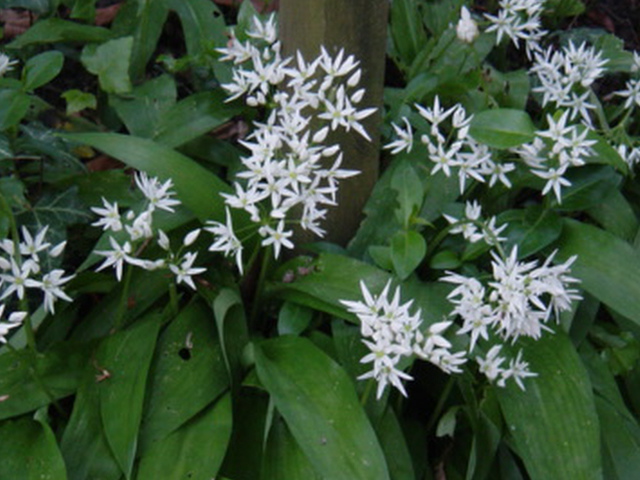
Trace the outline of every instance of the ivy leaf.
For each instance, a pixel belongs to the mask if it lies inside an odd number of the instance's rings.
[[[81,61],[88,71],[98,76],[100,86],[106,93],[123,93],[130,92],[132,87],[129,75],[130,60],[133,47],[133,37],[128,36],[117,39],[108,41],[100,45],[86,45],[81,56]]]

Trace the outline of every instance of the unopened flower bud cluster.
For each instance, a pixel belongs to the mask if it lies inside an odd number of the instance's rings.
[[[276,258],[283,248],[292,248],[293,223],[321,237],[325,234],[320,224],[327,214],[327,207],[335,205],[339,181],[359,173],[341,168],[343,156],[338,145],[327,144],[328,134],[334,130],[353,131],[369,140],[369,136],[360,122],[374,112],[374,108],[358,108],[365,92],[357,87],[362,74],[354,57],[348,56],[341,50],[333,57],[324,47],[317,58],[308,63],[298,51],[295,58],[281,58],[274,17],[263,23],[254,18],[253,28],[246,33],[251,38],[243,43],[232,34],[228,47],[219,49],[223,60],[234,61],[233,82],[222,86],[230,93],[229,100],[243,97],[247,104],[266,106],[268,113],[264,122],[256,122],[254,131],[241,143],[250,154],[242,159],[244,170],[237,175],[233,194],[224,194],[227,205],[232,208],[245,210],[258,225],[263,247],[272,245]],[[226,224],[212,221],[210,229],[217,237],[211,248],[236,257],[237,266],[242,270],[241,241],[233,230],[231,219],[228,212]]]
[[[102,227],[106,231],[124,233],[124,239],[120,239],[123,235],[109,237],[110,250],[99,250],[94,253],[106,258],[96,271],[110,267],[114,267],[118,281],[122,279],[124,265],[132,265],[146,270],[167,269],[175,275],[177,284],[184,283],[194,289],[196,288],[191,276],[204,272],[205,268],[193,266],[197,256],[195,252],[182,252],[187,247],[195,243],[201,229],[194,230],[185,236],[180,247],[175,252],[171,247],[169,238],[162,230],[154,228],[153,216],[159,209],[174,213],[174,207],[180,204],[179,200],[173,198],[175,194],[172,190],[172,181],[168,180],[163,183],[156,178],[148,176],[142,172],[135,175],[135,183],[146,199],[145,207],[139,214],[131,210],[121,214],[117,202],[110,203],[103,197],[103,207],[91,207],[101,218],[91,225]],[[153,240],[166,252],[165,258],[142,258],[142,253]]]
[[[21,301],[27,298],[27,290],[39,291],[44,295],[43,304],[46,311],[54,314],[56,301],[60,299],[67,301],[72,300],[64,291],[64,286],[74,275],[65,276],[65,271],[59,268],[48,270],[46,261],[60,256],[64,250],[66,242],[62,242],[56,245],[46,241],[48,225],[33,235],[24,225],[21,229],[21,240],[17,243],[9,239],[0,240],[0,302],[4,302],[0,306],[3,312],[6,304],[11,301]],[[18,326],[20,321],[26,316],[26,312],[15,311],[9,315],[9,323],[0,323],[0,341],[4,341],[4,336],[10,328]]]

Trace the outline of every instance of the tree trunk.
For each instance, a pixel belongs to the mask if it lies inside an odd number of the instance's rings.
[[[366,89],[366,93],[358,108],[378,107],[377,113],[363,120],[363,124],[373,141],[369,142],[354,131],[336,133],[328,141],[340,144],[344,155],[343,168],[359,170],[361,174],[341,182],[337,198],[338,206],[331,207],[323,227],[328,231],[325,240],[344,245],[353,237],[362,219],[363,209],[377,179],[379,168],[380,128],[386,44],[388,5],[390,0],[280,0],[280,32],[284,55],[291,55],[299,50],[308,61],[320,54],[320,47],[324,46],[330,54],[334,55],[343,47],[346,55],[353,54],[359,61],[363,72],[360,86]],[[314,240],[311,235],[301,232],[296,244]]]

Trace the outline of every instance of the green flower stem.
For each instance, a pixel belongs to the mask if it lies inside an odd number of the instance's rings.
[[[427,432],[431,432],[434,427],[435,427],[436,423],[442,414],[446,402],[452,390],[454,383],[456,380],[454,376],[450,375],[446,384],[438,400],[438,402],[429,419],[426,430]]]
[[[179,304],[178,300],[177,287],[175,281],[172,281],[169,286],[170,304],[170,310],[173,316],[177,315],[179,311]]]
[[[269,269],[273,255],[271,246],[269,246],[263,251],[262,263],[260,269],[257,286],[253,300],[253,304],[251,310],[250,323],[254,328],[258,327],[258,315],[261,303],[262,303],[266,279],[267,273]]]
[[[375,384],[374,378],[370,378],[367,383],[364,391],[361,398],[361,402],[360,402],[362,406],[365,406],[372,391]]]
[[[133,269],[132,265],[127,265],[125,275],[124,281],[123,288],[114,323],[114,329],[118,330],[121,328],[124,321],[124,316],[126,308],[128,301],[128,297],[130,288],[131,280]]]

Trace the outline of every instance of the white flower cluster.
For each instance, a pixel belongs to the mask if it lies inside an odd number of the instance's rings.
[[[543,196],[553,189],[558,202],[562,201],[562,187],[571,185],[570,181],[563,177],[570,167],[577,167],[585,165],[585,158],[593,154],[592,147],[597,141],[586,139],[590,128],[576,125],[567,125],[570,111],[564,111],[556,121],[551,115],[547,115],[547,121],[549,126],[547,130],[537,132],[533,142],[512,149],[525,163],[535,175],[547,181],[542,191]]]
[[[413,301],[400,304],[400,287],[396,288],[393,298],[389,301],[390,280],[378,296],[371,294],[364,282],[360,283],[363,300],[354,301],[340,300],[346,307],[359,318],[361,325],[361,333],[364,338],[363,342],[371,352],[361,359],[361,363],[372,363],[372,370],[362,375],[358,379],[373,378],[377,383],[377,399],[381,397],[387,385],[391,384],[405,396],[407,395],[402,380],[412,380],[411,376],[401,370],[399,364],[403,359],[414,356],[429,361],[448,373],[461,373],[460,365],[466,362],[466,351],[451,353],[451,343],[441,335],[453,322],[445,321],[432,324],[426,329],[422,328],[421,309],[412,315],[410,311]]]
[[[252,221],[258,224],[263,246],[273,245],[276,258],[282,248],[293,248],[291,223],[295,223],[319,236],[325,233],[320,224],[327,214],[326,206],[335,205],[339,180],[355,175],[359,172],[339,168],[343,160],[339,145],[326,145],[325,141],[330,131],[340,128],[348,131],[353,130],[368,140],[370,139],[360,121],[373,113],[375,108],[357,109],[365,92],[357,88],[361,75],[357,60],[341,51],[333,58],[323,47],[319,57],[308,64],[299,52],[295,59],[281,57],[274,21],[272,16],[264,25],[257,18],[248,34],[253,41],[240,42],[233,34],[228,47],[220,49],[224,60],[231,60],[239,66],[234,69],[233,82],[223,86],[231,94],[229,100],[243,96],[248,105],[264,105],[271,109],[265,122],[255,124],[255,129],[242,144],[249,150],[249,156],[242,158],[244,169],[238,176],[234,194],[224,196],[228,206],[248,212]],[[241,243],[233,231],[230,218],[227,214],[227,223],[213,222],[210,230],[218,237],[211,248],[229,255],[235,255],[238,266],[242,270]]]
[[[449,233],[456,234],[462,234],[464,238],[471,243],[475,243],[482,240],[489,245],[494,245],[506,239],[498,235],[509,225],[504,224],[496,228],[496,217],[492,217],[487,221],[481,221],[482,208],[475,199],[473,202],[466,202],[465,209],[465,218],[458,219],[450,215],[444,214],[444,217],[452,226]]]
[[[427,146],[429,159],[433,164],[431,175],[441,171],[448,177],[452,174],[452,169],[456,169],[459,180],[460,192],[463,193],[468,180],[483,182],[488,180],[489,186],[494,186],[498,180],[509,188],[511,184],[506,174],[515,169],[515,164],[507,162],[502,163],[494,161],[489,147],[474,140],[469,134],[469,125],[473,116],[468,116],[463,106],[458,104],[448,109],[442,108],[438,96],[435,96],[433,107],[424,107],[420,105],[415,105],[419,113],[429,124],[429,132],[422,135],[421,142]],[[395,154],[404,150],[410,152],[413,147],[414,136],[411,125],[407,119],[403,118],[405,128],[392,124],[398,138],[384,146]]]
[[[578,290],[569,287],[578,280],[570,276],[570,268],[577,257],[572,257],[562,264],[551,266],[555,252],[538,268],[537,261],[521,262],[517,260],[517,249],[515,246],[506,260],[492,251],[492,280],[485,286],[475,278],[449,272],[440,280],[457,285],[448,297],[455,307],[451,313],[452,317],[459,316],[464,323],[457,334],[470,334],[469,352],[474,349],[479,339],[489,340],[489,330],[493,331],[504,341],[514,342],[522,336],[538,339],[544,330],[550,330],[546,325],[552,317],[558,320],[560,312],[570,310],[572,301],[581,299]],[[522,384],[517,379],[532,375],[519,357],[510,364],[510,368],[504,370],[497,368],[506,359],[497,356],[499,349],[493,347],[485,360],[478,360],[482,371],[492,380],[496,379],[500,373],[502,382],[512,376],[522,388]]]
[[[14,65],[18,63],[18,61],[16,60],[11,60],[10,57],[3,53],[0,53],[0,77],[4,76],[5,73],[12,70]]]
[[[541,27],[541,15],[544,8],[545,0],[499,0],[500,9],[497,15],[485,14],[485,17],[489,20],[491,24],[485,31],[490,32],[495,31],[497,35],[496,44],[499,44],[502,40],[503,36],[509,37],[517,48],[519,48],[521,39],[524,43],[527,56],[530,60],[532,52],[541,50],[539,43],[546,33]]]
[[[587,126],[591,126],[590,110],[597,108],[588,100],[591,93],[591,85],[605,73],[604,65],[609,61],[603,58],[601,53],[583,43],[578,48],[570,40],[569,45],[559,50],[549,47],[545,52],[536,52],[534,63],[529,72],[536,75],[541,84],[532,90],[543,94],[542,105],[546,106],[549,102],[558,108],[569,109],[571,121],[579,115]]]
[[[64,292],[63,287],[73,276],[65,276],[64,269],[54,269],[50,271],[44,271],[43,261],[45,257],[55,258],[61,255],[64,250],[66,241],[54,246],[46,241],[47,225],[34,236],[23,226],[21,230],[22,240],[17,244],[9,239],[5,239],[0,242],[0,281],[0,301],[5,301],[13,295],[22,301],[25,297],[26,289],[40,290],[44,295],[44,304],[45,310],[51,313],[55,312],[54,303],[59,299],[71,301],[70,297]],[[10,314],[10,319],[15,318],[14,314]]]
[[[184,248],[194,244],[201,230],[197,228],[185,235],[181,246],[176,253],[171,248],[168,236],[161,229],[153,229],[153,214],[158,210],[174,212],[173,207],[179,205],[180,201],[173,198],[172,181],[168,180],[162,183],[156,178],[147,176],[144,172],[135,174],[135,182],[147,200],[144,209],[138,213],[130,210],[124,214],[120,214],[117,202],[111,204],[103,197],[103,207],[94,207],[90,208],[102,218],[91,225],[102,227],[104,231],[119,232],[126,234],[126,240],[119,240],[112,236],[108,237],[111,249],[94,252],[106,258],[96,271],[111,267],[115,269],[118,282],[122,279],[124,265],[128,264],[148,270],[167,268],[175,275],[178,284],[183,282],[195,289],[192,277],[205,271],[207,269],[193,266],[197,256],[195,252],[181,252]],[[139,256],[154,237],[167,256],[161,259],[144,259]]]
[[[637,78],[632,78],[626,82],[625,89],[615,92],[616,95],[626,98],[624,105],[624,109],[632,109],[640,105],[640,78],[637,77],[640,75],[640,54],[637,52],[633,52],[633,62],[631,68],[631,72]]]
[[[621,144],[616,147],[616,150],[621,157],[629,167],[632,170],[636,165],[640,163],[640,147],[629,147],[625,144]]]
[[[14,312],[10,313],[7,320],[3,320],[2,317],[4,313],[5,304],[0,304],[0,343],[6,343],[6,336],[10,330],[17,327],[21,325],[23,321],[27,314],[26,312]]]

